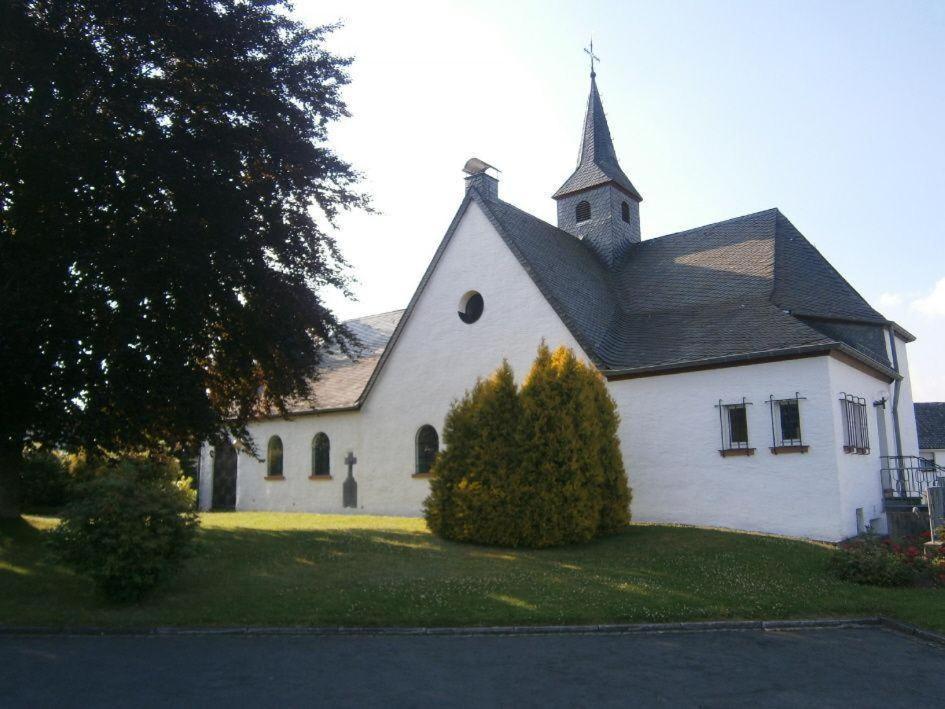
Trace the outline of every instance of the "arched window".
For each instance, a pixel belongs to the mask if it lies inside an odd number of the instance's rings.
[[[283,477],[283,445],[279,436],[273,436],[268,440],[267,451],[267,477]]]
[[[416,437],[416,474],[423,474],[429,473],[439,449],[438,434],[432,425],[422,425],[418,431]]]
[[[314,437],[312,443],[312,459],[311,476],[330,476],[330,442],[328,436],[323,432],[319,432]]]
[[[589,220],[591,217],[591,207],[588,201],[584,200],[576,204],[575,213],[576,222],[580,223]]]
[[[621,210],[622,220],[627,223],[630,223],[630,209],[628,204],[625,200],[621,204]]]

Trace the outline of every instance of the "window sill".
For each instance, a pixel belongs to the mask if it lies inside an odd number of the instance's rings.
[[[861,448],[850,446],[843,446],[843,452],[860,455],[868,455],[871,449],[867,448]]]
[[[411,477],[415,479],[428,479],[433,477],[432,473],[414,473]]]
[[[732,449],[720,449],[719,452],[722,457],[752,456],[755,452],[755,448],[734,448]]]
[[[775,446],[770,448],[771,453],[776,455],[780,454],[795,453],[806,453],[810,450],[808,445],[784,445],[780,446]]]
[[[323,481],[332,480],[333,476],[329,474],[321,474],[319,475],[311,475],[307,478],[310,480],[317,481]]]
[[[281,481],[285,479],[285,477],[281,475],[277,476],[271,476],[267,475],[264,479],[268,481]]]

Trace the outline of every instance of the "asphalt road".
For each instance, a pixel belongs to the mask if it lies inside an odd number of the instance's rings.
[[[614,635],[456,636],[0,636],[0,703],[4,706],[342,706],[598,706],[602,705],[736,707],[854,707],[940,706],[945,704],[945,647],[929,644],[879,627],[766,632],[757,630]]]

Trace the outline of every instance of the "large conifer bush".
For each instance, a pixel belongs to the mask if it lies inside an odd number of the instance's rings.
[[[617,531],[629,522],[630,493],[617,438],[618,414],[601,375],[591,366],[580,361],[569,348],[560,347],[553,354],[543,342],[535,362],[522,387],[517,389],[511,368],[506,361],[487,380],[481,380],[449,411],[444,428],[445,449],[436,460],[430,494],[425,503],[425,516],[431,531],[447,539],[505,546],[538,548],[587,541],[597,536]]]

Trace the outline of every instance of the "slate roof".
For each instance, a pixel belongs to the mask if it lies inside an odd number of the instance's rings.
[[[591,74],[591,87],[585,117],[578,165],[575,171],[555,193],[553,197],[558,198],[594,187],[605,183],[612,182],[639,202],[643,199],[619,165],[594,75]]]
[[[612,269],[607,269],[579,239],[504,202],[473,195],[586,352],[608,373],[669,369],[686,365],[838,348],[894,377],[886,352],[884,328],[891,323],[869,305],[776,208],[634,244]]]
[[[350,320],[344,323],[358,341],[358,345],[350,355],[344,353],[337,348],[332,348],[325,355],[318,379],[313,386],[313,397],[309,399],[300,399],[289,402],[288,408],[291,413],[303,413],[317,411],[342,410],[356,407],[404,311],[399,310]]]
[[[937,449],[945,449],[945,402],[931,402],[927,403],[914,403],[916,424],[918,432],[919,448],[924,450]]]

